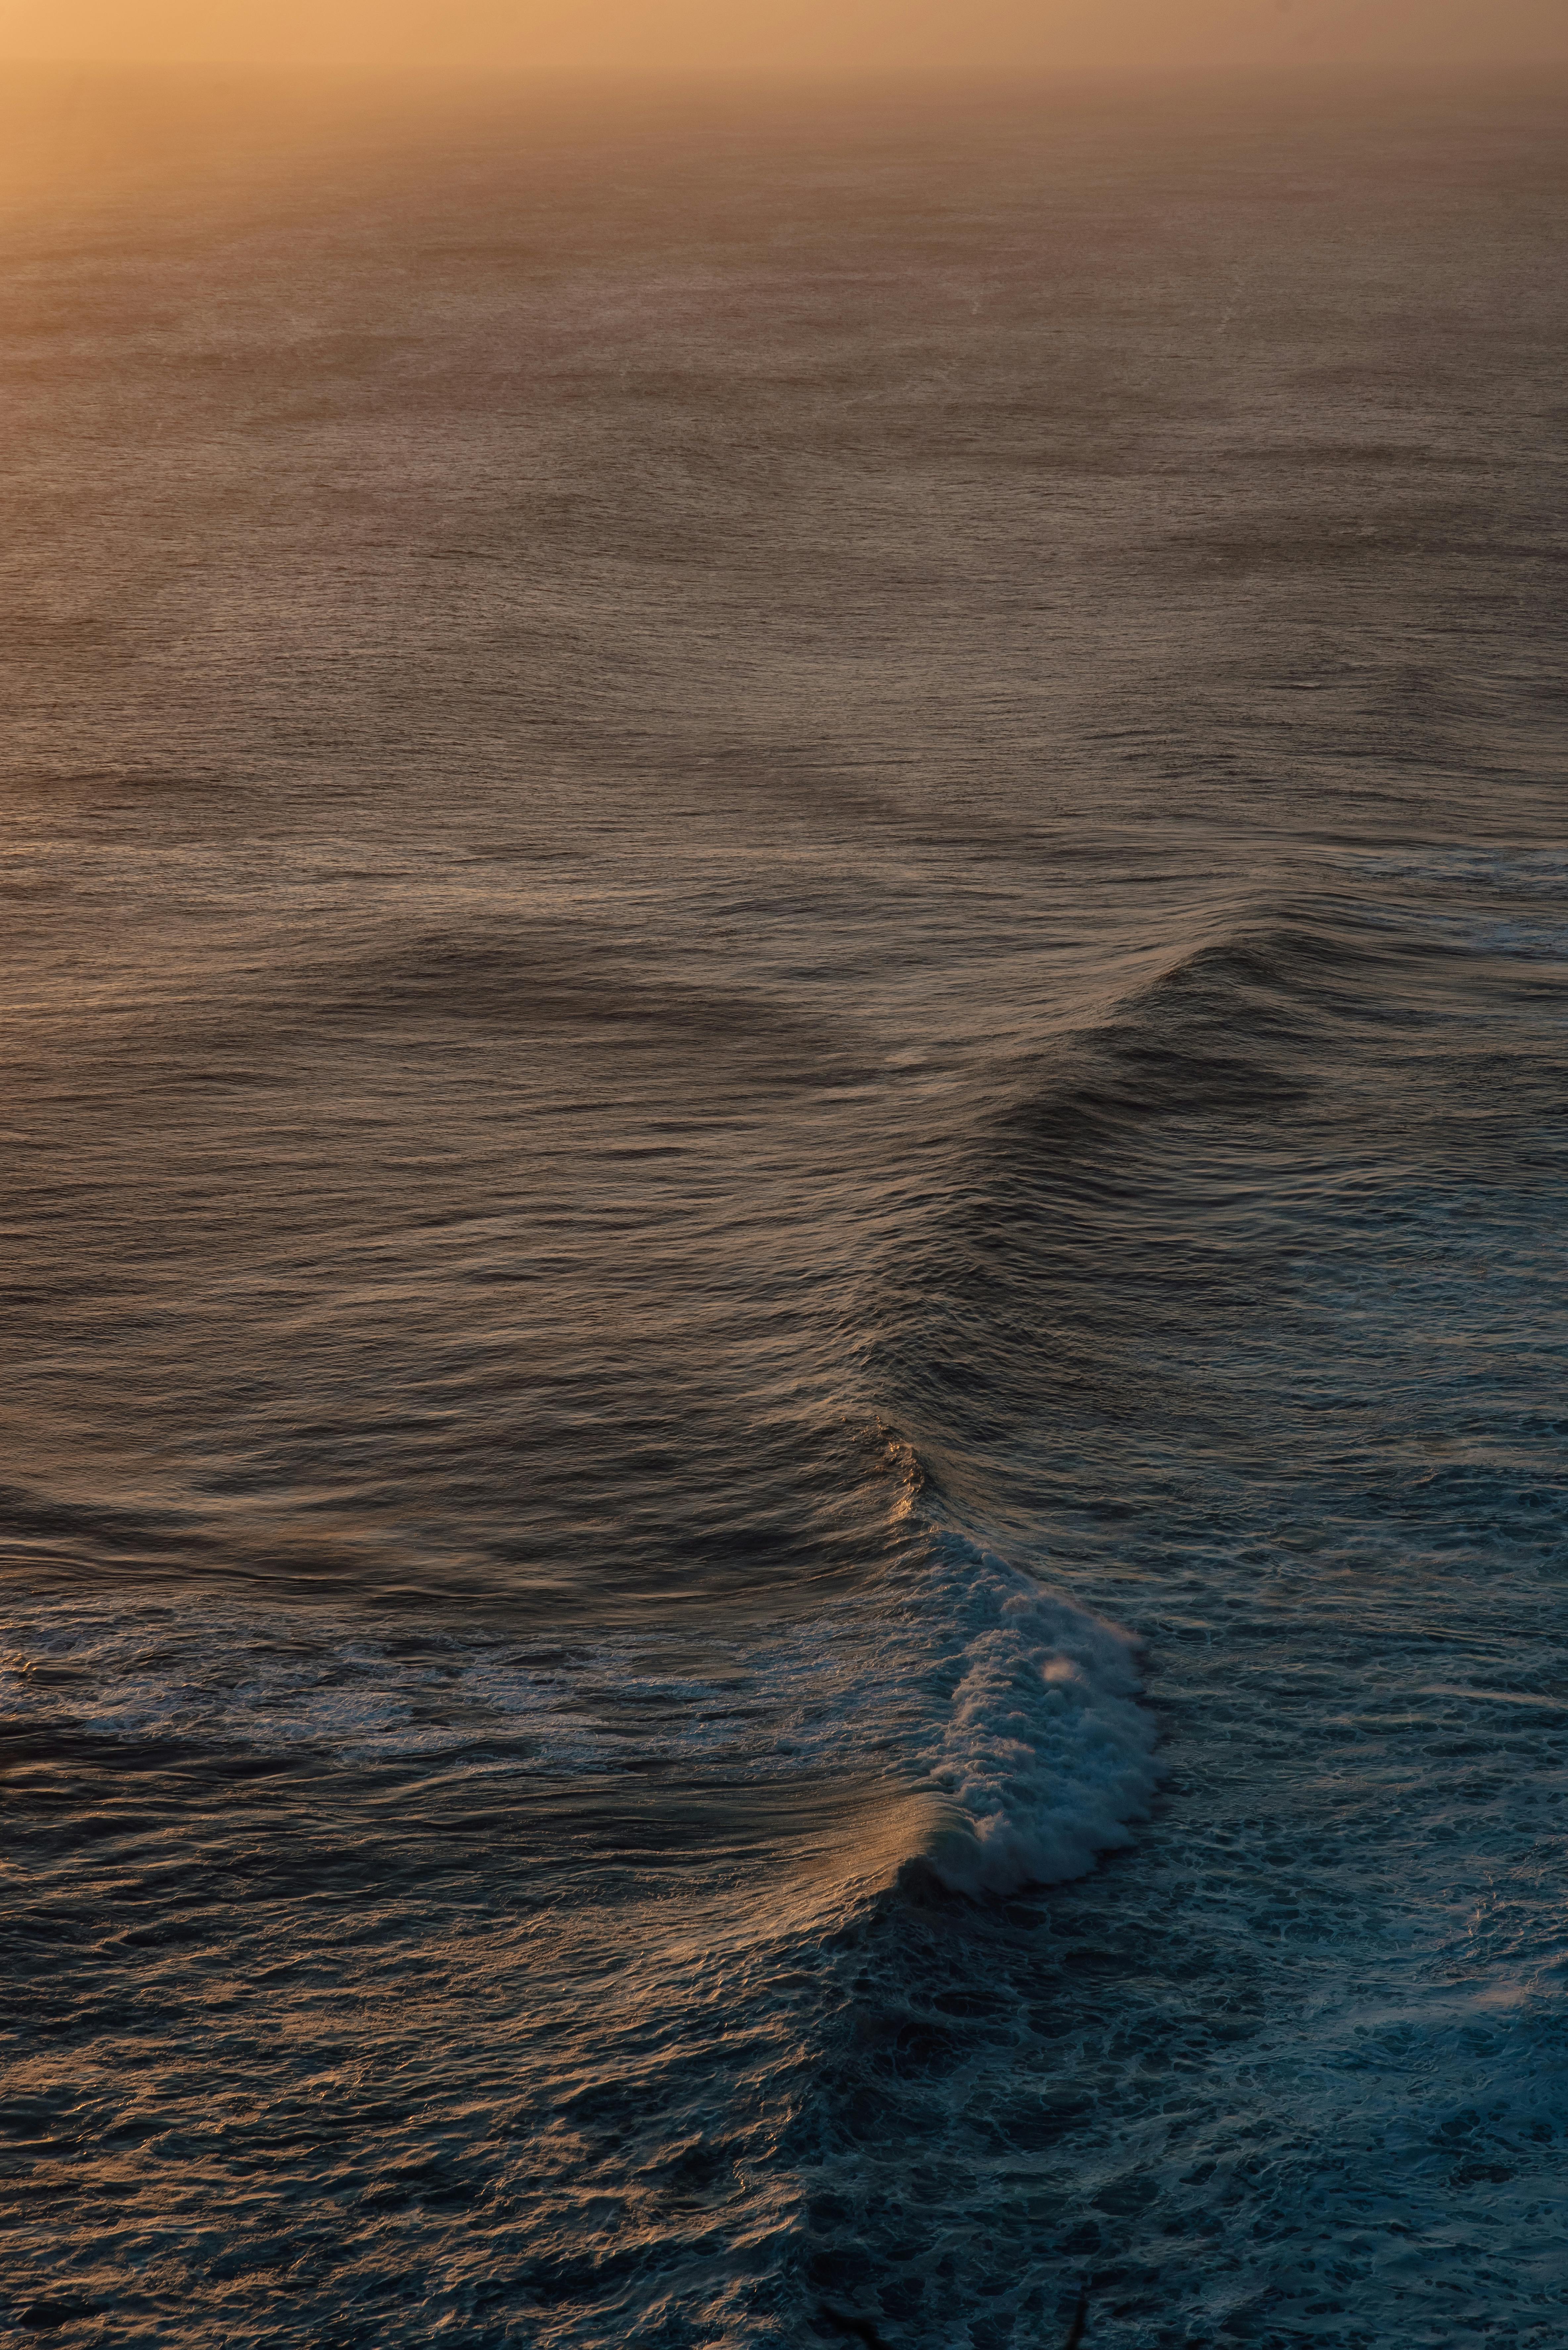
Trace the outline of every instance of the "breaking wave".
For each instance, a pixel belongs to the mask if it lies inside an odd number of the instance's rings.
[[[929,1863],[950,1890],[1004,1894],[1030,1883],[1057,1883],[1085,1873],[1101,1853],[1130,1842],[1130,1823],[1145,1811],[1156,1783],[1154,1719],[1139,1702],[1136,1644],[1131,1637],[961,1537],[945,1533],[935,1537],[937,1588],[957,1600],[971,1625],[945,1721],[925,1752],[930,1782],[942,1797],[944,1816],[929,1846]]]

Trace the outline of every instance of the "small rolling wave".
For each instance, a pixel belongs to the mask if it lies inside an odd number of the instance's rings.
[[[732,1793],[788,1781],[862,1785],[868,1769],[901,1809],[903,1834],[876,1838],[885,1882],[905,1866],[928,1869],[950,1892],[980,1897],[1079,1876],[1105,1851],[1126,1844],[1157,1783],[1155,1718],[1141,1702],[1133,1638],[936,1519],[918,1458],[902,1439],[883,1437],[882,1451],[900,1481],[886,1572],[794,1624],[685,1648],[668,1636],[544,1639],[460,1624],[380,1626],[320,1615],[307,1624],[263,1602],[191,1610],[175,1594],[42,1593],[15,1607],[0,1666],[0,1715],[15,1732],[136,1742],[175,1741],[279,1755],[314,1749],[345,1762],[420,1768],[476,1750],[507,1771],[590,1778],[673,1770],[691,1783],[716,1773]]]
[[[1158,1785],[1157,1721],[1142,1700],[1137,1638],[940,1520],[939,1499],[912,1445],[891,1434],[886,1453],[901,1478],[898,1510],[909,1544],[892,1576],[890,1621],[897,1634],[884,1644],[884,1714],[909,1724],[899,1760],[904,1777],[926,1797],[924,1828],[911,1865],[929,1871],[950,1891],[978,1897],[1064,1881],[1085,1873],[1102,1853],[1127,1845]]]
[[[1101,1854],[1131,1841],[1131,1823],[1145,1812],[1157,1783],[1155,1720],[1139,1700],[1137,1644],[1132,1637],[959,1535],[944,1531],[933,1535],[933,1585],[966,1624],[961,1669],[944,1718],[922,1756],[942,1811],[924,1856],[950,1890],[1004,1895],[1026,1884],[1058,1883],[1085,1873]]]

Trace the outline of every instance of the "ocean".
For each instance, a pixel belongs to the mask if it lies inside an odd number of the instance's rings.
[[[1568,839],[1564,828],[1568,87],[1531,83],[469,98],[337,140],[320,130],[8,205],[1,218],[0,688],[5,704],[3,1574],[5,2336],[109,2346],[1057,2350],[1085,2291],[1087,2350],[1560,2344],[1568,2326],[1564,1595],[1568,1578]]]

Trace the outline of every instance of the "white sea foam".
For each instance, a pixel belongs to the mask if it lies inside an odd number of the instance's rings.
[[[946,1814],[928,1856],[950,1887],[971,1893],[1009,1891],[1023,1884],[1059,1882],[1085,1872],[1099,1854],[1130,1841],[1129,1824],[1145,1811],[1157,1781],[1154,1718],[1140,1702],[1136,1643],[1129,1636],[957,1534],[934,1534],[932,1592],[938,1605],[968,1632],[946,1715],[919,1758]]]

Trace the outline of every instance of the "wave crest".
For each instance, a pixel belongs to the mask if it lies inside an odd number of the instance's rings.
[[[959,1675],[941,1728],[921,1759],[942,1811],[923,1855],[949,1889],[971,1894],[1010,1892],[1027,1883],[1053,1884],[1085,1873],[1101,1853],[1130,1842],[1129,1824],[1146,1812],[1157,1783],[1155,1719],[1139,1700],[1138,1648],[1134,1638],[957,1534],[943,1531],[934,1535],[940,1602],[956,1606],[967,1629]]]

